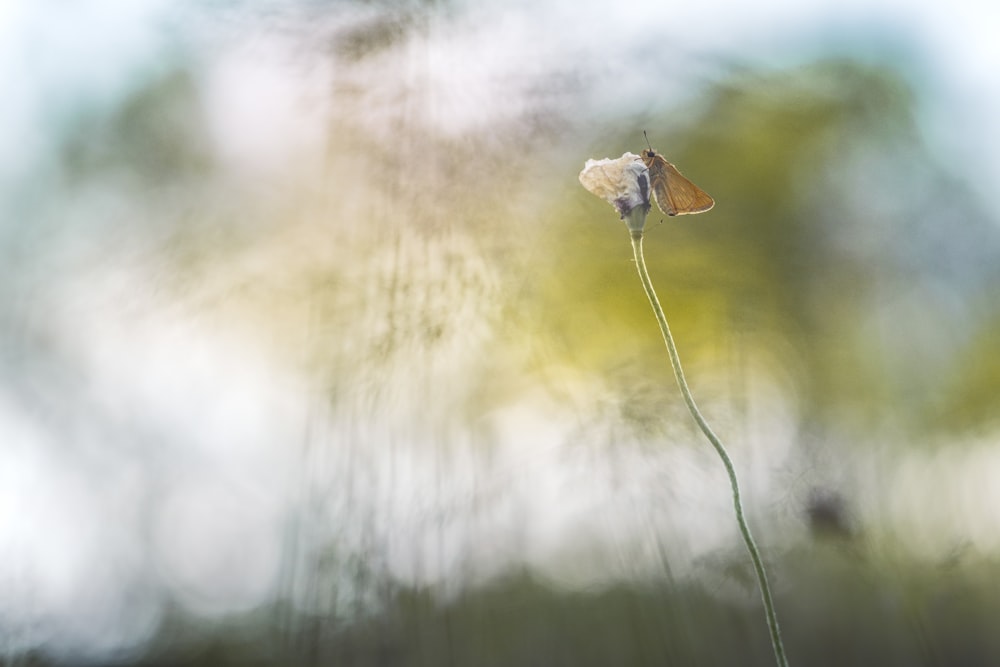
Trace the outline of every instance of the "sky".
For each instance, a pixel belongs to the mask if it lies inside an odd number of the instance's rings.
[[[997,79],[1000,50],[991,32],[998,12],[989,3],[972,0],[945,3],[896,0],[841,2],[787,2],[769,0],[751,5],[724,1],[689,3],[637,3],[632,11],[607,11],[603,3],[566,1],[458,3],[425,44],[413,45],[431,97],[439,101],[429,120],[440,133],[483,129],[498,116],[517,114],[531,101],[526,91],[552,74],[586,72],[587,104],[614,108],[663,96],[680,97],[684,87],[712,74],[713,63],[783,64],[824,51],[849,50],[855,57],[896,58],[902,68],[913,67],[929,139],[997,207],[988,178],[974,178],[981,172],[996,174],[1000,140],[993,119],[1000,107]],[[84,108],[111,105],[176,58],[194,53],[216,77],[210,86],[225,115],[240,107],[248,124],[299,113],[295,108],[273,109],[291,84],[313,90],[322,72],[306,73],[306,81],[283,82],[274,70],[294,64],[295,50],[310,37],[265,27],[268,22],[290,23],[323,5],[275,2],[173,3],[157,0],[134,2],[82,2],[66,7],[47,2],[8,1],[0,13],[0,65],[11,102],[4,109],[0,174],[30,171],[35,165],[24,158],[44,159],[52,119]],[[272,93],[258,96],[259,111],[244,103],[247,85],[231,62],[246,55],[270,66],[259,68],[257,83]],[[364,21],[379,5],[355,8],[348,3],[337,6],[335,22]],[[386,62],[375,62],[349,76],[370,76],[376,68],[389,84],[406,83],[407,70],[385,72]],[[673,65],[669,88],[651,82],[644,61]],[[248,127],[242,134],[260,144],[284,132],[257,132]],[[219,124],[220,141],[241,128]],[[391,89],[384,89],[373,103],[391,101]],[[267,160],[269,148],[259,144],[259,160]]]

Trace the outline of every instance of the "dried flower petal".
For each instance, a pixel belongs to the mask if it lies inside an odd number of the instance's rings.
[[[649,200],[649,181],[648,170],[640,156],[627,152],[619,159],[588,160],[579,176],[580,182],[587,190],[612,204],[623,219],[630,217],[629,226],[633,226],[632,219],[641,217],[642,224],[650,207]]]

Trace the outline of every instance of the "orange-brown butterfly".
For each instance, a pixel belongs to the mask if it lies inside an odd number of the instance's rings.
[[[701,213],[709,210],[715,205],[713,198],[681,174],[679,170],[662,156],[650,148],[642,151],[642,158],[649,171],[651,189],[658,206],[664,214],[671,216]]]

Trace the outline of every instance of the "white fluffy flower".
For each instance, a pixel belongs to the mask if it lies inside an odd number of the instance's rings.
[[[587,190],[612,204],[623,219],[628,218],[629,227],[633,229],[634,223],[638,223],[638,230],[641,230],[650,207],[648,170],[640,156],[627,152],[617,159],[587,160],[584,168],[579,175],[580,182]]]

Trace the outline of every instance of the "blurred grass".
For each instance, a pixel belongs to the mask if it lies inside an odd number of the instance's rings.
[[[383,553],[399,543],[372,518],[406,472],[383,473],[371,450],[423,445],[439,455],[467,447],[490,450],[489,416],[538,381],[551,388],[595,377],[607,382],[619,407],[579,423],[580,431],[603,443],[621,422],[663,449],[682,414],[656,328],[632,264],[627,234],[611,208],[586,193],[574,180],[585,159],[640,151],[642,128],[665,155],[719,202],[709,215],[649,222],[646,257],[699,398],[738,401],[748,372],[774,375],[792,406],[804,451],[814,439],[864,446],[899,428],[914,447],[996,427],[1000,378],[995,341],[1000,339],[1000,231],[920,141],[912,94],[894,71],[838,59],[780,71],[741,71],[707,89],[682,130],[658,135],[682,109],[662,109],[637,123],[623,111],[612,134],[592,135],[607,123],[584,120],[561,130],[557,115],[459,140],[434,136],[401,120],[391,144],[368,137],[351,102],[331,111],[324,174],[308,174],[292,166],[267,187],[232,183],[209,155],[196,80],[182,70],[151,82],[108,119],[81,115],[69,130],[56,191],[68,201],[99,188],[124,192],[125,212],[98,210],[91,254],[102,264],[103,239],[119,233],[137,247],[112,246],[145,270],[144,294],[179,317],[246,329],[315,382],[317,413],[334,415],[339,432],[303,436],[302,510],[316,525],[324,551],[299,561],[308,610],[292,585],[251,615],[207,624],[177,604],[146,654],[122,659],[136,664],[539,665],[770,665],[766,632],[751,589],[741,585],[742,552],[706,566],[703,579],[616,584],[595,591],[562,591],[528,571],[445,592],[393,579]],[[988,622],[998,617],[995,564],[987,557],[949,569],[899,555],[861,556],[848,544],[810,543],[772,555],[779,609],[794,665],[997,664],[1000,654]],[[412,25],[401,21],[375,25],[341,45],[352,60],[382,51]],[[447,491],[443,482],[425,493],[439,510]],[[947,195],[947,217],[933,206]],[[849,469],[852,451],[837,452]]]

